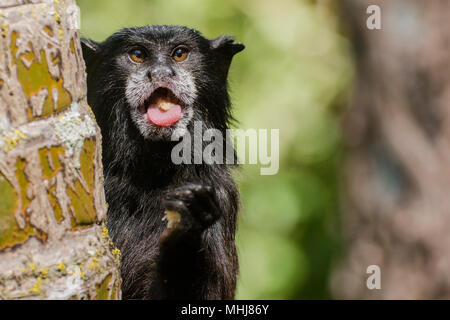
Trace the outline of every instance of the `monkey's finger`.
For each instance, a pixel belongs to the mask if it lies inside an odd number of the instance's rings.
[[[176,199],[164,199],[162,204],[165,209],[166,210],[173,211],[177,212],[181,214],[186,212],[189,210],[188,209],[184,202],[180,200]]]
[[[194,197],[194,193],[189,189],[186,189],[178,188],[176,189],[167,191],[164,196],[164,199],[167,200],[175,200],[175,199],[187,201],[193,198]]]

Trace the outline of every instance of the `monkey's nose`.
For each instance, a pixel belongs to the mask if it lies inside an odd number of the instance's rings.
[[[162,80],[175,76],[175,73],[173,69],[169,67],[165,66],[158,66],[153,68],[149,71],[148,75],[150,79],[155,81]]]

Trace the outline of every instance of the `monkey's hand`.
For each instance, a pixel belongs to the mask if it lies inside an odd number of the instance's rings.
[[[197,184],[188,184],[171,190],[166,193],[163,199],[163,206],[166,211],[166,216],[169,221],[168,227],[163,234],[161,240],[163,241],[167,238],[177,238],[186,235],[190,235],[199,236],[206,229],[214,223],[220,216],[220,209],[218,208],[217,201],[215,194],[212,188],[208,186]]]

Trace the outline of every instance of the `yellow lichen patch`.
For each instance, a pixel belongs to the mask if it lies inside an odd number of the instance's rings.
[[[18,48],[16,44],[19,36],[16,32],[13,32],[11,38],[11,51],[13,55],[13,64],[17,65],[17,77],[23,88],[25,94],[29,102],[33,96],[38,96],[41,91],[45,89],[48,91],[41,110],[34,110],[28,109],[29,121],[48,116],[54,113],[64,110],[71,104],[72,100],[69,92],[63,86],[63,80],[61,76],[58,80],[53,78],[49,71],[47,59],[44,50],[40,50],[40,63],[31,49],[31,42],[29,51],[17,57],[17,52]],[[26,67],[21,58],[23,58],[33,64],[28,68]],[[51,64],[56,65],[61,62],[55,56]],[[56,103],[52,100],[57,97]],[[52,93],[56,90],[56,94]]]
[[[21,139],[26,139],[26,136],[19,130],[14,130],[14,134],[15,134]]]
[[[42,282],[42,278],[39,276],[36,280],[35,284],[29,289],[28,294],[35,295],[41,295],[42,293],[41,288]]]
[[[60,39],[62,42],[63,38],[63,30],[62,29],[58,29],[59,40]]]
[[[59,63],[60,63],[60,58],[59,53],[55,55],[53,55],[52,53],[51,58],[53,65],[55,65]]]
[[[51,27],[47,26],[44,27],[44,32],[51,37],[53,37],[53,29]]]
[[[83,280],[87,280],[85,273],[82,269],[81,265],[79,266],[80,272],[80,276]]]
[[[89,270],[95,270],[99,273],[103,273],[103,268],[98,264],[99,260],[96,256],[94,256],[89,266],[88,267]]]
[[[99,300],[109,300],[109,285],[111,281],[112,277],[111,273],[110,275],[109,273],[101,283],[96,285],[96,294],[97,292],[96,299]]]
[[[23,243],[31,236],[38,236],[42,238],[41,234],[27,223],[23,229],[20,228],[18,224],[15,216],[18,206],[19,197],[22,198],[22,205],[26,206],[30,201],[26,198],[25,189],[28,185],[24,180],[24,173],[16,175],[21,178],[19,182],[21,187],[21,193],[19,196],[8,180],[0,173],[0,250]],[[20,159],[17,164],[18,170],[23,169],[23,163]],[[22,215],[25,219],[25,207],[22,211]]]
[[[96,144],[95,139],[86,139],[80,156],[80,166],[81,166],[80,170],[84,178],[88,185],[90,191],[92,191],[94,187],[94,166],[95,154]]]
[[[55,12],[54,17],[55,15],[55,19],[57,22],[58,23],[62,22],[61,21],[61,19],[58,13],[59,12]]]
[[[25,168],[27,164],[25,160],[21,158],[18,158],[16,164],[16,177],[19,183],[20,189],[20,196],[22,203],[22,214],[25,218],[26,209],[29,207],[30,200],[27,195],[27,190],[30,184],[27,177],[26,176],[25,172]]]
[[[14,189],[8,181],[0,174],[0,249],[4,248],[6,242],[12,237],[13,233],[14,226],[16,226],[16,222],[14,216],[17,206],[17,195]]]
[[[2,37],[6,37],[6,30],[8,25],[6,21],[3,21],[1,25],[1,31]]]
[[[104,254],[97,249],[95,249],[96,254],[97,256],[102,257],[103,255]]]
[[[121,251],[117,248],[115,247],[113,242],[109,236],[109,233],[107,228],[105,227],[107,226],[103,226],[102,229],[102,235],[104,239],[104,240],[109,247],[111,251],[111,252],[120,262],[121,258]]]
[[[42,175],[43,179],[47,179],[50,181],[55,178],[58,172],[62,170],[62,166],[58,156],[64,156],[65,151],[65,147],[53,147],[51,148],[43,148],[39,150],[39,154],[42,171]],[[61,208],[55,194],[56,190],[56,181],[53,182],[48,191],[48,195],[49,201],[53,209],[53,212],[59,224],[63,219],[62,209]]]
[[[72,201],[72,212],[74,217],[73,226],[74,228],[85,225],[89,225],[95,222],[97,217],[95,208],[93,203],[94,175],[94,165],[93,167],[96,143],[94,139],[86,139],[80,155],[80,171],[88,187],[88,191],[84,188],[80,181],[75,181],[73,189],[72,188],[68,188],[67,192]]]
[[[49,189],[48,196],[50,203],[53,209],[53,213],[55,217],[55,218],[59,224],[62,222],[63,218],[63,214],[61,206],[59,204],[55,195],[56,189],[56,184]]]
[[[5,152],[8,152],[14,149],[17,145],[20,140],[26,139],[26,136],[19,130],[14,130],[14,132],[12,135],[8,136],[4,136],[3,141],[4,139],[5,144],[4,149]]]
[[[15,31],[14,30],[11,34],[11,46],[10,48],[13,59],[15,59],[17,52],[18,48],[16,42],[17,44],[17,38],[21,35]]]
[[[62,170],[62,166],[60,160],[60,156],[64,156],[66,151],[65,147],[53,147],[49,148],[43,148],[39,150],[39,153],[43,170],[43,178],[50,179],[56,177],[57,173]]]
[[[110,237],[109,238],[109,233],[107,228],[108,227],[104,226],[102,228],[102,235],[104,239],[104,240],[108,245],[110,248],[115,249],[114,245]]]
[[[59,271],[63,271],[67,268],[66,267],[64,263],[59,263],[58,265],[58,269]]]
[[[28,51],[25,52],[19,57],[23,60],[21,61],[26,60],[30,65],[33,62],[34,58],[33,49],[31,44],[29,41],[28,46]]]
[[[75,52],[75,48],[74,39],[72,38],[70,42],[70,48],[72,53],[74,54]]]
[[[20,213],[25,220],[26,224],[24,229],[19,231],[16,235],[21,235],[17,238],[23,239],[23,241],[19,241],[15,243],[22,243],[31,236],[36,236],[45,242],[47,235],[36,229],[32,227],[29,223],[29,218],[27,215],[27,210],[30,204],[31,199],[27,196],[27,190],[30,185],[30,183],[26,175],[25,170],[27,163],[24,159],[18,158],[16,162],[16,170],[15,175],[19,185],[20,191],[20,196],[22,207]]]
[[[48,274],[48,269],[46,268],[42,268],[40,271],[40,273],[44,279],[47,278]]]
[[[102,234],[103,238],[105,238],[108,242],[110,238],[109,237],[109,232],[106,226],[103,226],[102,229]]]
[[[80,182],[76,181],[74,184],[74,189],[70,188],[67,189],[67,193],[70,198],[72,202],[72,213],[74,218],[72,226],[75,230],[78,226],[79,227],[93,224],[96,220],[96,212],[93,203],[93,197],[85,190]]]
[[[111,252],[111,253],[120,259],[121,257],[121,252],[118,248],[114,248]]]
[[[113,286],[110,298],[110,300],[118,300],[119,298],[119,294],[118,296],[119,291],[119,287],[118,283],[120,283],[118,280]]]

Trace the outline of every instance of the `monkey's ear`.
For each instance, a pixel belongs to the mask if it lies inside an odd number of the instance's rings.
[[[100,50],[100,44],[92,40],[84,38],[81,38],[81,43],[83,55],[83,57],[86,63],[86,65],[90,64],[95,58],[99,52]]]
[[[225,35],[212,40],[211,41],[211,46],[212,50],[216,53],[216,55],[218,62],[218,67],[227,75],[233,56],[238,53],[245,49],[245,46],[241,43],[235,43],[233,37]]]
[[[234,43],[234,38],[230,36],[226,35],[225,35],[212,40],[211,41],[211,47],[216,50],[228,55],[232,57],[236,54],[240,52],[245,49],[245,46],[241,43]]]

